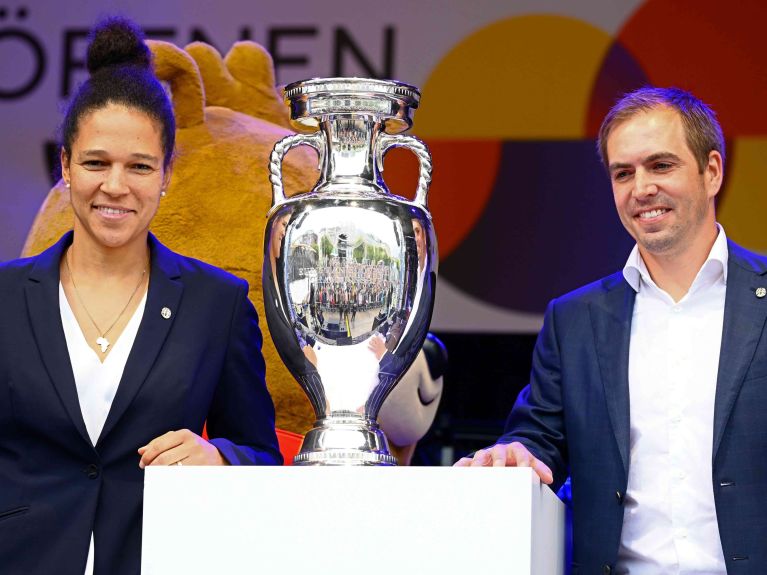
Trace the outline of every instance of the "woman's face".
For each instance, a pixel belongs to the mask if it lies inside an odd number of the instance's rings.
[[[75,216],[75,236],[80,239],[87,239],[103,247],[117,248],[136,243],[145,243],[150,223],[157,211],[162,191],[167,185],[170,178],[170,170],[164,168],[160,126],[143,112],[120,105],[110,104],[85,116],[80,120],[76,136],[71,147],[71,158],[62,149],[62,170],[64,179],[70,183],[71,201]]]
[[[271,256],[274,260],[280,256],[282,244],[286,231],[287,225],[291,215],[289,211],[288,213],[282,215],[274,221],[271,231],[271,243],[270,241]]]

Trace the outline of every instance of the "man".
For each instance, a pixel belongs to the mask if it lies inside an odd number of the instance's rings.
[[[730,243],[715,219],[715,199],[723,181],[724,141],[713,111],[692,95],[677,89],[643,88],[625,96],[609,112],[600,129],[598,149],[609,173],[619,218],[637,243],[622,271],[550,302],[535,350],[530,384],[519,396],[499,443],[456,464],[532,466],[543,481],[557,490],[569,474],[573,480],[573,574],[767,574],[767,338],[763,336],[767,314],[767,260]]]

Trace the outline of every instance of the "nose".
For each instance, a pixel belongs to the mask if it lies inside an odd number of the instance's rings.
[[[113,166],[105,172],[105,176],[100,188],[103,192],[111,196],[123,195],[128,193],[128,187],[124,170],[117,166]]]
[[[658,188],[651,174],[649,174],[643,170],[637,170],[634,177],[634,184],[633,195],[639,199],[655,196],[658,192]]]

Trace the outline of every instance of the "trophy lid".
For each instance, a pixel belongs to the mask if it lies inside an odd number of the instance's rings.
[[[331,116],[362,115],[374,116],[384,122],[386,131],[390,133],[396,133],[404,131],[412,127],[412,111],[419,106],[420,92],[416,87],[399,81],[362,78],[338,78],[317,78],[295,82],[288,85],[284,88],[285,99],[290,107],[291,119],[303,128],[316,128],[322,120]]]

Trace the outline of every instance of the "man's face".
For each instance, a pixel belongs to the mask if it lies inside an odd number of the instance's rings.
[[[713,200],[721,185],[722,173],[722,161],[719,152],[712,151],[702,174],[686,140],[682,120],[675,110],[661,106],[646,112],[641,112],[616,126],[609,135],[607,145],[610,177],[617,210],[624,227],[637,242],[643,254],[661,255],[675,255],[697,246],[703,247],[715,233],[715,220]]]

